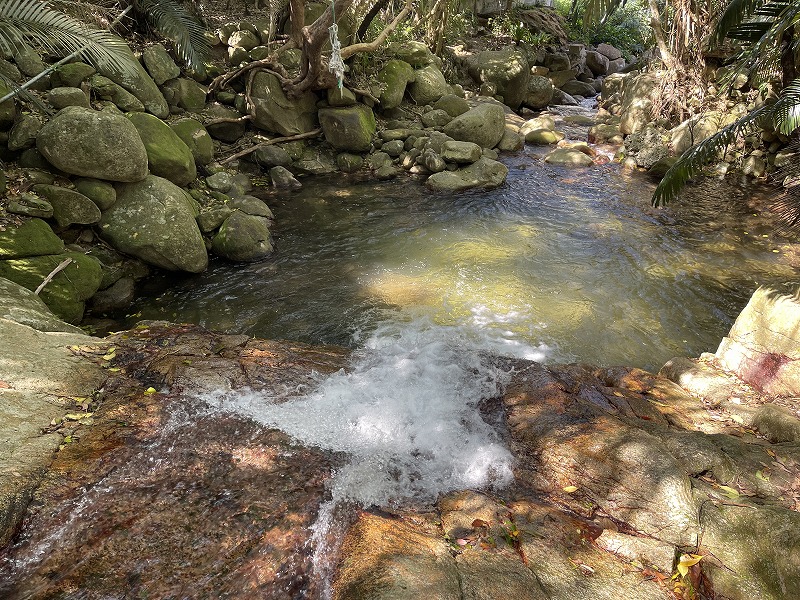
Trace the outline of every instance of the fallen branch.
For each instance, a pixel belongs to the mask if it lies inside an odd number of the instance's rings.
[[[349,88],[355,94],[370,98],[376,104],[380,102],[379,98],[375,97],[369,90],[367,90],[356,88]]]
[[[261,147],[263,147],[280,143],[300,140],[315,137],[320,134],[322,130],[319,128],[308,132],[285,137],[275,138],[257,144],[247,149],[232,155],[220,161],[220,164],[225,164],[231,161],[254,152]]]
[[[289,80],[283,66],[274,62],[272,56],[268,58],[251,62],[234,71],[223,74],[214,79],[208,87],[209,93],[214,91],[223,89],[228,86],[231,82],[245,73],[254,69],[261,69],[276,76],[282,82]]]
[[[376,38],[371,42],[366,42],[353,44],[342,49],[341,54],[343,61],[357,53],[368,52],[372,52],[378,49],[385,41],[392,32],[406,17],[412,11],[411,0],[406,0],[405,6],[397,15],[390,24],[386,26]]]
[[[47,284],[52,281],[55,276],[73,262],[73,259],[69,258],[66,258],[53,269],[36,289],[34,293],[38,295]]]
[[[237,123],[249,121],[253,118],[251,115],[245,115],[238,118],[220,118],[214,119],[205,123],[206,128],[207,126],[223,123]]]

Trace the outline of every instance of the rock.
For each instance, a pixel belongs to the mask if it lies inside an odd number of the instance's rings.
[[[588,134],[588,139],[590,143],[600,144],[604,143],[617,144],[623,144],[623,137],[618,124],[610,124],[598,123],[590,128]]]
[[[618,58],[620,59],[610,60],[607,69],[607,74],[612,75],[610,74],[619,73],[626,67],[626,62],[624,58]]]
[[[549,105],[553,98],[554,88],[553,84],[549,78],[544,76],[532,75],[529,80],[527,86],[527,92],[523,100],[524,105],[534,110],[540,110]]]
[[[253,125],[264,130],[277,133],[283,136],[289,136],[310,131],[317,127],[317,98],[315,94],[309,91],[304,93],[296,100],[288,100],[277,77],[268,73],[260,72],[255,75],[253,82],[252,100],[254,104],[255,114]]]
[[[591,84],[576,80],[572,80],[565,83],[561,88],[562,91],[572,96],[579,95],[588,98],[592,98],[597,95],[597,93],[592,84]]]
[[[197,218],[197,222],[201,232],[206,234],[217,230],[228,217],[233,213],[233,209],[226,204],[215,206],[201,212]]]
[[[256,33],[248,30],[240,30],[232,33],[227,42],[229,46],[233,47],[242,48],[247,51],[249,51],[261,44],[261,41]]]
[[[544,161],[550,164],[561,166],[578,166],[582,167],[591,166],[593,162],[592,158],[579,150],[571,148],[557,148],[544,157]]]
[[[382,152],[393,158],[397,158],[403,153],[404,149],[404,143],[400,140],[392,140],[386,142],[382,144],[381,148],[381,152]]]
[[[431,149],[429,148],[421,154],[419,162],[431,173],[438,173],[444,171],[447,165],[444,159]]]
[[[504,183],[509,169],[502,163],[483,157],[474,163],[456,171],[445,171],[431,175],[426,181],[426,185],[435,191],[444,192],[459,192],[464,190],[478,187],[483,188],[491,188],[500,186]]]
[[[441,155],[444,160],[451,162],[462,164],[470,164],[475,162],[482,157],[482,148],[477,144],[471,142],[455,141],[447,141],[442,145]]]
[[[501,139],[505,131],[505,112],[500,104],[482,103],[469,111],[453,119],[444,129],[444,133],[456,140],[474,142],[482,147],[493,148]]]
[[[609,59],[604,55],[598,51],[587,51],[586,56],[586,66],[591,70],[594,75],[606,75],[609,71]]]
[[[8,80],[17,84],[22,83],[22,74],[18,68],[12,63],[7,60],[0,59],[0,74]]]
[[[647,171],[648,176],[657,181],[661,181],[666,173],[677,161],[679,157],[669,156],[664,156],[654,163]]]
[[[407,63],[415,68],[424,67],[435,62],[435,57],[426,44],[422,42],[410,40],[406,40],[401,42],[397,42],[390,45],[388,55],[393,56],[397,59]]]
[[[370,151],[372,143],[372,139],[376,130],[376,123],[374,115],[370,108],[362,104],[357,104],[352,106],[336,108],[325,108],[319,110],[318,116],[326,140],[336,149],[356,153]]]
[[[15,100],[12,98],[0,104],[0,130],[5,131],[14,123],[17,114]],[[11,88],[0,79],[0,94],[4,96],[11,91]]]
[[[570,69],[571,65],[571,62],[568,55],[562,52],[553,52],[545,54],[544,66],[550,69],[550,71],[564,71]]]
[[[244,121],[237,121],[242,115],[237,111],[217,103],[213,103],[206,108],[206,115],[210,120],[223,119],[232,119],[228,122],[210,123],[206,124],[206,129],[210,136],[221,141],[228,143],[232,143],[237,141],[244,135],[246,128]]]
[[[135,280],[130,277],[122,277],[107,288],[99,291],[91,298],[90,303],[92,309],[95,314],[105,314],[126,309],[131,305],[135,297]]]
[[[51,80],[53,87],[65,87],[80,88],[81,84],[94,74],[96,73],[95,68],[83,62],[75,62],[61,65],[53,72]]]
[[[33,191],[47,200],[53,208],[53,216],[60,227],[66,227],[73,224],[90,225],[99,222],[101,215],[100,210],[94,202],[79,192],[53,185],[40,184],[33,187]]]
[[[98,74],[94,74],[89,78],[89,83],[94,93],[100,98],[111,102],[123,111],[130,112],[143,112],[145,109],[144,104],[134,95],[110,79]]]
[[[212,250],[215,254],[232,261],[243,262],[253,262],[266,258],[273,250],[269,228],[269,222],[266,218],[250,215],[240,211],[234,211],[225,221],[213,239]]]
[[[450,116],[446,111],[439,109],[434,109],[423,114],[421,118],[424,126],[432,128],[442,127],[451,121],[453,117]]]
[[[374,170],[375,177],[379,180],[384,181],[396,178],[400,173],[400,171],[397,167],[390,163],[386,163]]]
[[[298,174],[307,175],[321,175],[336,172],[335,156],[328,150],[320,148],[307,148],[301,157],[293,163],[293,168]]]
[[[42,332],[58,332],[84,334],[79,328],[68,324],[56,317],[39,296],[22,286],[4,278],[0,278],[0,320],[6,321],[4,329],[8,330],[8,322],[14,322]],[[7,520],[0,516],[0,544],[7,538]],[[4,508],[8,507],[8,499],[0,492],[0,505]],[[8,424],[8,415],[4,414],[1,419]],[[6,407],[8,398],[4,397]],[[7,374],[0,377],[8,378]],[[9,489],[4,486],[4,490]]]
[[[81,178],[74,181],[76,191],[89,198],[101,211],[106,210],[112,206],[116,200],[116,192],[112,184],[108,182],[89,178]]]
[[[209,188],[215,191],[225,193],[229,191],[233,185],[232,176],[231,174],[225,171],[220,171],[207,177],[205,181]]]
[[[624,141],[626,154],[634,159],[638,167],[648,169],[670,154],[668,134],[653,124],[649,124],[635,133],[627,136]]]
[[[21,73],[30,78],[40,74],[46,67],[38,53],[29,46],[23,42],[18,45],[15,49],[13,58],[16,65],[19,69]]]
[[[576,106],[578,105],[578,101],[570,95],[560,89],[556,88],[553,91],[553,96],[550,104],[559,105]]]
[[[79,252],[66,252],[59,254],[13,259],[0,261],[0,277],[13,281],[33,292],[57,266],[68,258],[71,262],[54,276],[41,291],[39,296],[56,316],[70,323],[79,323],[83,316],[86,301],[98,290],[103,275],[99,260]]]
[[[230,66],[234,68],[246,62],[251,62],[251,57],[246,49],[236,46],[238,47],[228,47],[227,61]]]
[[[496,150],[503,152],[516,152],[522,149],[525,143],[525,137],[520,134],[517,127],[510,125],[506,125],[503,136],[496,146]]]
[[[232,209],[238,210],[248,215],[262,217],[273,221],[274,216],[271,210],[264,201],[253,196],[246,195],[230,199],[227,205]]]
[[[438,100],[443,96],[452,92],[452,89],[446,81],[441,71],[437,66],[431,64],[415,70],[415,79],[408,87],[408,92],[414,103],[420,106],[428,104],[432,104]]]
[[[135,126],[123,116],[79,107],[69,107],[62,110],[40,129],[36,142],[37,148],[47,160],[57,168],[70,174],[113,181],[130,182],[142,180],[148,173],[147,152]]]
[[[170,105],[179,107],[189,112],[201,112],[205,107],[207,92],[207,88],[192,79],[186,78],[178,78],[167,82],[163,87],[163,91],[165,98]]]
[[[520,128],[520,133],[526,136],[528,132],[539,129],[555,130],[556,124],[552,116],[548,114],[543,114],[525,122]]]
[[[657,93],[659,82],[657,76],[649,73],[638,75],[630,75],[620,78],[622,85],[622,96],[620,131],[627,136],[642,130],[652,119],[653,96]]]
[[[688,119],[669,131],[672,151],[678,155],[682,154],[691,147],[704,140],[716,133],[722,128],[736,120],[736,116],[732,114],[724,114],[716,111],[712,111]]]
[[[71,87],[58,87],[50,90],[47,96],[48,102],[55,108],[59,110],[68,106],[78,106],[86,108],[90,108],[89,99],[82,89]]]
[[[196,222],[194,201],[180,188],[168,180],[151,175],[141,182],[117,185],[117,202],[103,214],[100,224],[100,235],[116,249],[138,258],[149,264],[168,270],[182,270],[195,273],[205,270],[208,258],[203,240]]]
[[[53,206],[48,202],[31,193],[23,193],[16,197],[12,197],[9,201],[7,209],[10,213],[15,214],[32,217],[51,218],[53,215]]]
[[[212,162],[214,158],[214,150],[213,141],[210,135],[204,126],[198,120],[191,118],[184,118],[171,122],[169,125],[175,133],[189,149],[193,156],[196,164],[203,166]]]
[[[9,133],[8,143],[8,150],[17,151],[33,147],[35,144],[37,135],[42,127],[42,123],[37,118],[30,114],[23,113],[19,117],[17,121],[11,129]]]
[[[276,166],[288,167],[292,163],[292,159],[284,149],[276,145],[260,146],[253,154],[254,161],[260,166],[270,168]]]
[[[563,139],[564,139],[564,134],[558,131],[540,128],[541,129],[536,129],[528,130],[525,136],[525,142],[536,145],[549,145],[557,143]]]
[[[157,43],[145,48],[142,52],[142,59],[149,74],[157,85],[161,86],[168,80],[176,78],[180,76],[180,69],[161,43]]]
[[[467,70],[469,74],[476,83],[493,82],[497,87],[497,93],[503,96],[504,103],[515,110],[522,104],[527,94],[527,88],[530,75],[530,67],[524,53],[514,48],[506,48],[498,51],[488,50],[477,53],[467,60]]]
[[[432,108],[439,110],[442,110],[452,117],[456,117],[467,112],[470,107],[467,101],[462,97],[452,94],[446,94],[436,101]]]
[[[133,68],[132,72],[125,71],[110,63],[104,63],[99,70],[101,74],[110,79],[130,92],[141,101],[147,111],[159,118],[166,118],[169,114],[169,108],[157,85],[137,60],[124,41],[120,40],[120,45],[127,53]]]
[[[52,230],[46,222],[38,218],[34,218],[23,221],[19,226],[0,230],[0,260],[61,253],[64,249],[64,243]]]
[[[352,91],[345,87],[340,88],[336,87],[327,89],[327,100],[329,105],[333,107],[339,107],[350,106],[356,104],[357,100],[355,95]]]
[[[285,189],[298,189],[302,187],[302,185],[294,176],[290,171],[283,166],[278,165],[271,168],[269,171],[270,178],[274,187]]]
[[[336,156],[336,163],[339,170],[346,173],[353,173],[360,170],[364,163],[363,159],[359,154],[346,153],[341,153]]]
[[[610,60],[616,60],[622,58],[622,52],[613,46],[609,44],[605,43],[600,43],[597,47],[597,52],[604,56]]]
[[[179,186],[186,186],[197,178],[197,174],[194,156],[189,148],[167,124],[152,115],[145,113],[129,113],[127,117],[135,127],[145,147],[151,174],[168,179]]]
[[[800,301],[796,295],[791,295],[767,288],[761,287],[753,295],[745,308],[737,318],[729,333],[722,341],[715,356],[721,367],[734,373],[744,381],[769,394],[793,396],[800,395],[800,325]]]

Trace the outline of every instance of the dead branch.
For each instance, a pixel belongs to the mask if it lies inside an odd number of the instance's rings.
[[[252,120],[252,116],[248,114],[238,118],[220,118],[214,119],[205,123],[205,127],[212,125],[223,123],[239,123],[248,121]]]
[[[253,61],[233,71],[221,75],[215,78],[208,87],[209,94],[216,90],[221,90],[228,86],[230,83],[242,75],[254,69],[260,69],[277,76],[282,83],[288,80],[284,67],[278,63],[274,62],[272,56],[258,61]]]
[[[371,42],[364,42],[350,45],[342,49],[341,53],[343,61],[357,53],[368,52],[372,52],[378,49],[385,41],[392,32],[408,15],[412,11],[411,0],[406,0],[405,6],[397,15],[390,24],[386,26],[376,38]]]
[[[349,88],[354,93],[369,98],[376,103],[380,102],[379,98],[375,97],[369,90],[360,89],[356,88]]]
[[[275,138],[257,144],[247,149],[230,156],[220,161],[220,164],[225,164],[236,159],[254,152],[259,148],[285,142],[295,141],[315,137],[320,134],[322,130],[318,128],[317,129],[307,132],[290,136]]]
[[[34,292],[37,296],[47,284],[50,283],[57,274],[71,264],[74,261],[70,258],[66,258],[53,269],[36,289]]]

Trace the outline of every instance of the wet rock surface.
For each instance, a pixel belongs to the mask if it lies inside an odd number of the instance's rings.
[[[67,435],[33,498],[21,529],[0,555],[0,595],[7,598],[208,597],[247,598],[401,598],[662,599],[688,596],[689,588],[728,599],[797,597],[799,593],[797,548],[800,448],[795,441],[773,444],[729,407],[765,403],[765,398],[739,381],[715,379],[713,400],[642,370],[581,365],[545,366],[530,361],[508,360],[501,365],[513,375],[502,396],[486,403],[485,414],[504,414],[507,441],[516,458],[514,485],[490,493],[464,489],[444,495],[435,505],[393,508],[350,509],[328,581],[320,581],[312,567],[312,529],[326,496],[326,484],[339,457],[297,444],[286,435],[233,414],[219,412],[200,399],[217,391],[248,388],[261,391],[278,402],[305,394],[325,376],[348,366],[348,351],[214,334],[195,327],[151,323],[105,340],[104,357],[87,346],[78,346],[77,355],[106,368],[103,398],[79,421],[54,420],[48,436]],[[679,556],[692,554],[703,557],[672,581]],[[783,397],[781,411],[798,409]]]

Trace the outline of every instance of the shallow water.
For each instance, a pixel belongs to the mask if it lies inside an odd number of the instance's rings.
[[[550,166],[531,148],[505,160],[511,170],[506,184],[500,189],[454,196],[434,194],[412,178],[383,183],[356,180],[338,175],[306,182],[301,192],[266,198],[276,216],[274,258],[246,266],[214,261],[206,274],[183,278],[170,274],[149,282],[126,325],[140,318],[195,322],[211,328],[263,337],[359,347],[380,324],[427,318],[440,325],[456,325],[490,351],[551,362],[583,361],[603,365],[623,364],[656,370],[672,356],[694,356],[714,349],[757,285],[794,279],[796,270],[787,265],[782,253],[788,240],[774,237],[766,221],[753,208],[769,189],[710,180],[688,189],[682,202],[665,209],[652,209],[649,202],[653,187],[643,176],[627,174],[614,164],[576,170]]]

